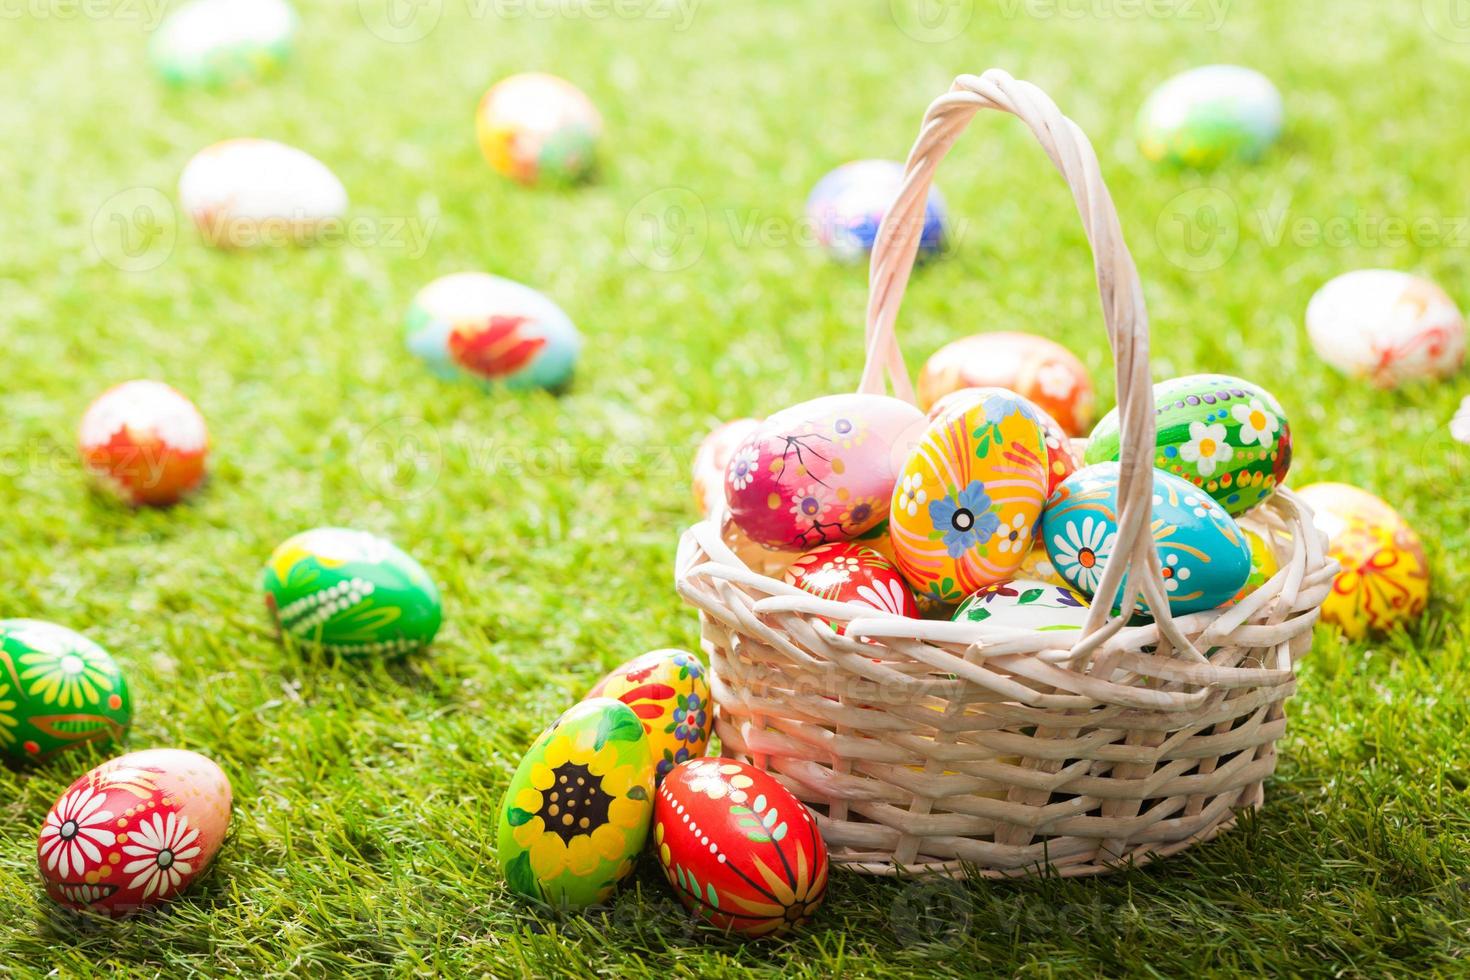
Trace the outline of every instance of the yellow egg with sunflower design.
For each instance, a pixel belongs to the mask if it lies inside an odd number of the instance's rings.
[[[572,707],[536,739],[520,763],[507,788],[499,814],[497,838],[498,859],[510,889],[518,895],[565,909],[581,909],[607,900],[621,880],[631,872],[647,838],[653,811],[654,762],[642,722],[629,706],[609,698],[590,698]]]

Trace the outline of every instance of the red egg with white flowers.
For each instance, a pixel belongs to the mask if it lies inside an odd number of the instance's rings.
[[[685,906],[715,926],[747,938],[778,936],[809,921],[824,900],[828,877],[828,851],[811,813],[774,777],[747,764],[728,759],[710,758],[682,763],[665,778],[655,795],[654,830],[658,859],[668,881]]]
[[[132,505],[166,506],[174,504],[198,488],[205,478],[209,438],[204,418],[192,402],[172,387],[156,381],[136,380],[117,385],[100,395],[85,412],[79,429],[79,447],[85,467],[98,483]]]
[[[870,608],[891,615],[918,618],[920,613],[912,592],[895,565],[874,549],[851,543],[843,542],[820,547],[804,553],[794,561],[785,574],[785,581],[821,598]],[[832,624],[839,634],[846,632],[843,624]]]
[[[693,460],[692,468],[694,497],[701,514],[708,516],[725,504],[724,480],[730,459],[745,440],[760,424],[760,420],[752,418],[740,418],[717,426],[702,441]]]
[[[232,812],[232,793],[228,778],[213,761],[190,751],[164,749],[131,753],[106,762],[79,778],[57,801],[45,819],[37,844],[38,866],[48,895],[64,907],[121,917],[174,898],[209,867],[224,840]]]

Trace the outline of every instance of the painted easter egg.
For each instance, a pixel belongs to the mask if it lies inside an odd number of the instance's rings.
[[[920,406],[927,409],[948,394],[969,387],[1001,387],[1023,395],[1053,418],[1068,436],[1082,436],[1093,423],[1096,399],[1093,385],[1085,366],[1068,348],[1046,338],[1023,332],[994,332],[974,335],[954,341],[937,350],[927,361],[918,378],[917,391]]]
[[[1263,536],[1251,530],[1242,528],[1249,544],[1251,555],[1251,570],[1246,582],[1232,599],[1232,603],[1240,601],[1264,584],[1280,570],[1280,564],[1274,552]]]
[[[240,85],[277,73],[290,56],[298,18],[286,0],[191,0],[166,17],[149,43],[149,58],[166,83],[184,86],[219,87]]]
[[[264,568],[262,582],[267,605],[282,631],[303,644],[321,646],[324,651],[346,658],[395,658],[421,650],[432,642],[442,622],[438,587],[419,563],[387,540],[366,532],[325,526],[296,535],[278,546]]]
[[[318,238],[331,225],[340,224],[349,203],[345,187],[326,165],[304,151],[269,139],[229,139],[204,148],[189,161],[179,180],[179,202],[209,244],[225,249],[306,244]]]
[[[561,388],[570,381],[583,339],[566,314],[545,295],[525,285],[485,273],[467,272],[437,278],[416,295],[407,318],[407,346],[439,376],[452,379],[470,379],[490,388],[500,383],[512,388]]]
[[[1197,168],[1210,168],[1228,160],[1256,161],[1277,141],[1283,127],[1284,111],[1282,97],[1274,84],[1261,73],[1240,66],[1210,65],[1187,71],[1168,79],[1147,98],[1140,112],[1137,127],[1141,150],[1146,159]]]
[[[25,619],[0,620],[0,759],[16,764],[47,761],[69,749],[88,743],[103,746],[122,740],[131,725],[132,709],[127,683],[116,662],[102,647],[72,630],[51,623]]]
[[[655,780],[661,780],[677,765],[689,759],[704,757],[713,725],[713,707],[706,668],[695,654],[676,649],[661,649],[646,653],[614,669],[591,689],[587,697],[611,698],[629,706],[641,722],[655,765]]]
[[[598,696],[572,706],[535,740],[518,766],[505,793],[498,818],[497,855],[509,888],[518,895],[559,907],[578,909],[605,901],[632,870],[645,843],[653,813],[654,761],[644,729],[633,709],[619,701]]]
[[[1329,555],[1342,566],[1322,607],[1322,621],[1337,625],[1348,637],[1361,638],[1419,618],[1428,603],[1430,575],[1428,563],[1420,537],[1390,505],[1367,491],[1342,483],[1320,483],[1301,488],[1297,494],[1313,509],[1315,526],[1329,538]]]
[[[1047,492],[1049,463],[1042,421],[1026,399],[1001,389],[973,389],[968,397],[931,424],[904,465],[892,497],[890,530],[899,569],[916,590],[936,602],[954,604],[982,587],[1011,577],[1029,550]]]
[[[816,239],[829,254],[841,262],[864,261],[872,249],[883,219],[903,186],[904,165],[888,160],[859,160],[842,165],[821,179],[810,194],[806,207],[806,213]],[[948,217],[943,195],[932,185],[927,198],[918,254],[922,257],[935,255],[943,249],[947,234]]]
[[[1086,596],[1071,587],[1038,580],[1016,578],[984,587],[967,598],[957,610],[953,618],[957,622],[981,622],[994,626],[1052,632],[1079,632],[1086,620],[1090,603]]]
[[[119,917],[168,901],[189,887],[211,865],[224,839],[232,814],[232,786],[223,771],[212,761],[191,751],[156,749],[119,756],[82,776],[59,798],[46,817],[39,836],[37,853],[40,872],[48,895],[62,906]]]
[[[1043,541],[1037,540],[1016,571],[1014,578],[1040,581],[1052,585],[1071,587],[1057,571]]]
[[[847,394],[823,397],[788,408],[770,417],[749,435],[732,456],[726,472],[725,491],[732,518],[752,540],[772,549],[805,550],[821,544],[856,538],[880,524],[887,517],[898,468],[923,426],[923,415],[915,407],[897,399],[877,395]]]
[[[840,542],[819,547],[801,555],[785,572],[785,581],[821,598],[865,607],[892,615],[918,618],[919,610],[908,586],[895,566],[877,550],[854,543]],[[840,634],[845,633],[846,625],[829,623]]]
[[[685,906],[717,927],[750,938],[780,935],[809,921],[825,898],[828,876],[828,851],[810,812],[773,776],[736,760],[712,758],[685,763],[674,770],[658,789],[654,818],[654,835],[658,858],[668,882]]]
[[[1251,570],[1251,548],[1243,531],[1218,503],[1194,485],[1155,467],[1152,515],[1152,534],[1159,553],[1171,611],[1176,615],[1214,608],[1230,600],[1246,582]],[[1048,501],[1042,524],[1042,537],[1055,568],[1068,583],[1089,596],[1094,596],[1116,541],[1119,467],[1115,462],[1087,466],[1065,482]]]
[[[157,381],[139,380],[119,384],[100,395],[85,411],[79,427],[79,447],[84,466],[97,484],[132,505],[167,506],[178,502],[198,488],[205,479],[209,439],[205,419],[190,400],[170,386]]]
[[[1455,302],[1436,284],[1424,278],[1397,271],[1382,269],[1365,269],[1346,273],[1329,281],[1312,297],[1305,316],[1308,335],[1318,355],[1331,366],[1353,378],[1365,378],[1380,387],[1390,388],[1411,380],[1449,377],[1460,370],[1466,355],[1466,324]]]
[[[578,88],[560,77],[541,73],[525,73],[508,77],[488,90],[479,105],[476,118],[478,140],[483,155],[494,170],[529,186],[537,183],[570,184],[586,178],[595,166],[597,145],[603,132],[603,121],[590,99]]]
[[[961,404],[971,405],[976,398],[987,396],[998,391],[1025,400],[1031,410],[1040,421],[1044,432],[1048,461],[1048,495],[1058,485],[1083,465],[1073,439],[1068,436],[1059,423],[1035,403],[1007,388],[961,388],[941,397],[928,408],[927,417],[931,423]]]
[[[1290,424],[1275,397],[1258,385],[1230,376],[1207,374],[1176,378],[1154,385],[1157,444],[1154,465],[1205,490],[1232,515],[1239,515],[1269,497],[1285,479],[1293,457]],[[1087,464],[1118,460],[1121,443],[1118,412],[1116,408],[1100,421],[1086,444],[1084,459]]]
[[[695,455],[692,466],[694,499],[701,513],[706,516],[723,506],[725,500],[724,479],[731,458],[739,447],[759,426],[760,420],[749,418],[741,418],[720,425],[710,432],[701,443]]]

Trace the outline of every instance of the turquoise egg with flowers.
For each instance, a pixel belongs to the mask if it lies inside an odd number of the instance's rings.
[[[1155,467],[1152,506],[1152,535],[1159,553],[1170,610],[1177,615],[1215,608],[1229,601],[1246,583],[1253,569],[1250,541],[1236,522],[1206,491]],[[1042,518],[1041,535],[1049,557],[1057,572],[1076,589],[1095,599],[1107,563],[1117,545],[1119,464],[1110,462],[1084,467],[1065,481],[1052,493]],[[1118,596],[1104,597],[1116,606],[1128,579],[1125,574]]]

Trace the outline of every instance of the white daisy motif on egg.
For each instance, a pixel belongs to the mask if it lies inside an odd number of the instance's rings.
[[[1019,513],[1010,521],[1002,521],[994,537],[999,553],[1020,553],[1029,549],[1031,542],[1031,536],[1026,529],[1025,514]]]
[[[745,489],[753,478],[759,457],[758,450],[753,447],[746,447],[737,453],[731,461],[727,471],[728,483],[737,491]]]
[[[1080,588],[1090,593],[1095,592],[1101,578],[1102,571],[1111,555],[1116,539],[1116,532],[1109,530],[1106,523],[1087,515],[1080,524],[1068,523],[1065,527],[1065,534],[1054,535],[1052,544],[1055,550],[1052,556],[1061,574]]]
[[[88,786],[66,795],[48,815],[40,835],[39,853],[49,870],[67,879],[80,875],[89,863],[95,865],[101,863],[102,855],[99,846],[112,846],[116,841],[115,833],[104,826],[114,819],[113,811],[101,809],[107,797]]]
[[[1257,443],[1264,448],[1270,448],[1280,427],[1280,420],[1276,415],[1266,408],[1259,398],[1253,398],[1248,405],[1235,405],[1232,411],[1232,416],[1240,425],[1240,439],[1243,444]]]
[[[859,586],[857,593],[861,601],[853,604],[862,604],[898,616],[905,616],[905,603],[904,586],[896,580],[876,581],[871,585]]]
[[[1202,476],[1208,477],[1213,475],[1218,465],[1228,462],[1233,456],[1234,450],[1226,440],[1226,426],[1222,423],[1209,424],[1202,422],[1192,422],[1189,426],[1190,440],[1179,448],[1180,456],[1187,462],[1195,463],[1198,473]]]
[[[1178,591],[1181,583],[1187,581],[1192,573],[1188,567],[1181,567],[1178,554],[1172,553],[1165,557],[1162,572],[1165,582],[1166,590],[1171,593]]]
[[[198,830],[190,827],[186,816],[176,813],[156,813],[140,822],[129,835],[129,841],[122,849],[125,855],[136,859],[123,866],[123,873],[136,876],[129,883],[130,888],[143,887],[143,898],[166,897],[179,888],[181,881],[194,870],[190,861],[199,855]]]
[[[916,473],[904,477],[901,488],[900,507],[911,517],[916,516],[921,508],[927,501],[927,493],[922,487],[923,480],[921,475]]]

